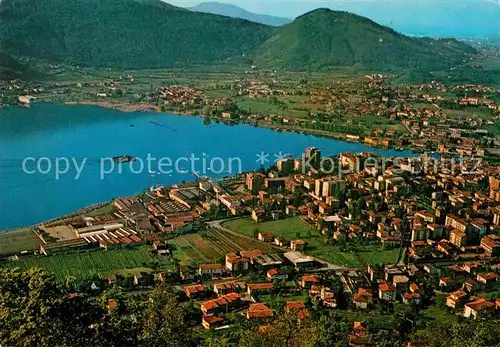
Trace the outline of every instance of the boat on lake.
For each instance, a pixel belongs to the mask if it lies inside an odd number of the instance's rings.
[[[115,163],[123,163],[135,161],[136,159],[135,157],[128,155],[123,155],[121,156],[116,156],[112,158]]]

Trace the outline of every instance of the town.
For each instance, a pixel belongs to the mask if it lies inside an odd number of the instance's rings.
[[[408,158],[387,158],[371,153],[343,153],[334,157],[324,156],[317,148],[309,147],[301,158],[282,158],[270,167],[219,180],[199,176],[196,181],[168,187],[154,186],[138,196],[114,199],[111,203],[92,207],[80,213],[41,224],[29,230],[33,243],[33,249],[7,253],[1,266],[10,268],[40,266],[54,272],[62,280],[68,275],[80,274],[81,290],[98,291],[118,285],[131,291],[150,289],[162,282],[173,286],[199,308],[200,325],[206,330],[223,332],[239,322],[241,316],[265,329],[267,320],[285,313],[295,312],[300,320],[307,320],[314,310],[334,310],[355,317],[349,337],[350,345],[365,345],[378,342],[381,336],[399,333],[372,323],[379,318],[407,307],[409,311],[439,320],[500,320],[500,168],[483,161],[447,158],[431,159],[425,155]],[[373,318],[368,326],[363,317]]]

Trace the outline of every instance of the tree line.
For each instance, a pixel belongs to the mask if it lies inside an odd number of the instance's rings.
[[[248,321],[241,315],[237,314],[232,328],[222,333],[205,333],[200,325],[201,315],[192,302],[184,299],[168,285],[160,284],[149,292],[135,294],[116,288],[94,295],[76,292],[73,278],[68,278],[65,283],[57,282],[54,277],[42,269],[33,268],[26,271],[15,269],[0,269],[0,345],[5,346],[152,346],[181,347],[200,346],[219,347],[232,346],[253,347],[276,346],[311,347],[348,346],[352,323],[341,311],[331,310],[316,312],[311,308],[311,317],[300,320],[294,313],[284,313],[266,321]],[[385,329],[372,336],[377,346],[404,346],[408,340],[420,341],[429,346],[492,346],[500,343],[500,325],[492,320],[487,321],[469,320],[456,323],[442,323],[419,321],[411,309],[395,313],[394,321],[399,332],[395,335],[391,329]]]

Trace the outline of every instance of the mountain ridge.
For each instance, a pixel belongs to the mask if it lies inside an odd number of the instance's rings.
[[[165,3],[159,0],[39,0],[3,0],[0,4],[0,38],[9,54],[34,58],[52,62],[63,62],[94,66],[125,68],[165,68],[198,65],[252,63],[264,68],[282,68],[292,70],[323,70],[338,66],[385,71],[401,69],[417,69],[422,70],[445,69],[464,62],[477,52],[471,47],[452,39],[446,40],[435,40],[428,38],[411,38],[400,34],[367,18],[344,12],[321,8],[306,13],[290,23],[278,28],[229,17],[192,11]]]
[[[204,2],[197,5],[188,8],[189,10],[194,11],[214,14],[226,16],[233,18],[238,18],[243,19],[262,24],[267,25],[278,27],[292,22],[292,20],[288,18],[273,16],[264,14],[260,14],[248,11],[240,7],[230,4],[221,3],[217,2]]]
[[[477,53],[475,49],[454,39],[438,40],[427,38],[411,38],[403,35],[390,28],[379,24],[365,17],[342,11],[335,11],[325,8],[320,8],[304,14],[298,17],[291,23],[283,27],[258,48],[254,56],[255,63],[265,66],[295,70],[301,70],[305,67],[315,70],[321,69],[331,66],[351,66],[356,65],[386,70],[393,68],[428,68],[432,69],[446,67],[463,62],[469,56]]]

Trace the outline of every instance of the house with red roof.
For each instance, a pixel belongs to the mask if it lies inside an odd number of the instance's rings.
[[[185,293],[188,298],[199,298],[206,297],[208,293],[207,289],[206,289],[205,285],[201,284],[196,284],[194,285],[189,285],[184,287],[184,291]]]
[[[363,309],[367,309],[369,305],[371,305],[373,301],[373,294],[371,290],[362,288],[359,288],[357,293],[353,296],[352,301],[353,299],[353,304],[358,308]]]
[[[396,300],[396,295],[397,293],[396,288],[393,284],[387,283],[382,283],[380,284],[379,285],[379,297],[380,299],[392,302]]]
[[[247,319],[272,318],[274,315],[273,311],[264,304],[262,303],[255,303],[250,305],[246,315]]]
[[[225,295],[224,295],[214,299],[207,300],[202,302],[200,306],[201,311],[206,315],[208,314],[221,313],[227,313],[231,311],[236,308],[240,307],[242,304],[240,294],[236,293],[230,293]]]
[[[252,295],[258,293],[258,294],[267,293],[271,292],[273,288],[273,283],[258,283],[254,284],[248,284],[247,287],[247,291],[249,295]]]
[[[202,325],[206,330],[212,329],[217,326],[220,326],[224,321],[224,319],[220,317],[216,316],[215,316],[212,314],[207,314],[209,315],[204,315],[202,318]]]
[[[299,283],[303,288],[309,288],[314,285],[319,283],[320,281],[320,280],[319,276],[315,275],[304,275]]]
[[[284,270],[271,269],[267,271],[266,275],[266,279],[270,281],[286,281],[288,278],[288,273]]]
[[[465,304],[464,307],[464,317],[468,318],[472,317],[475,319],[479,318],[485,315],[494,311],[496,306],[494,302],[486,300],[485,298],[480,298],[476,300]]]

